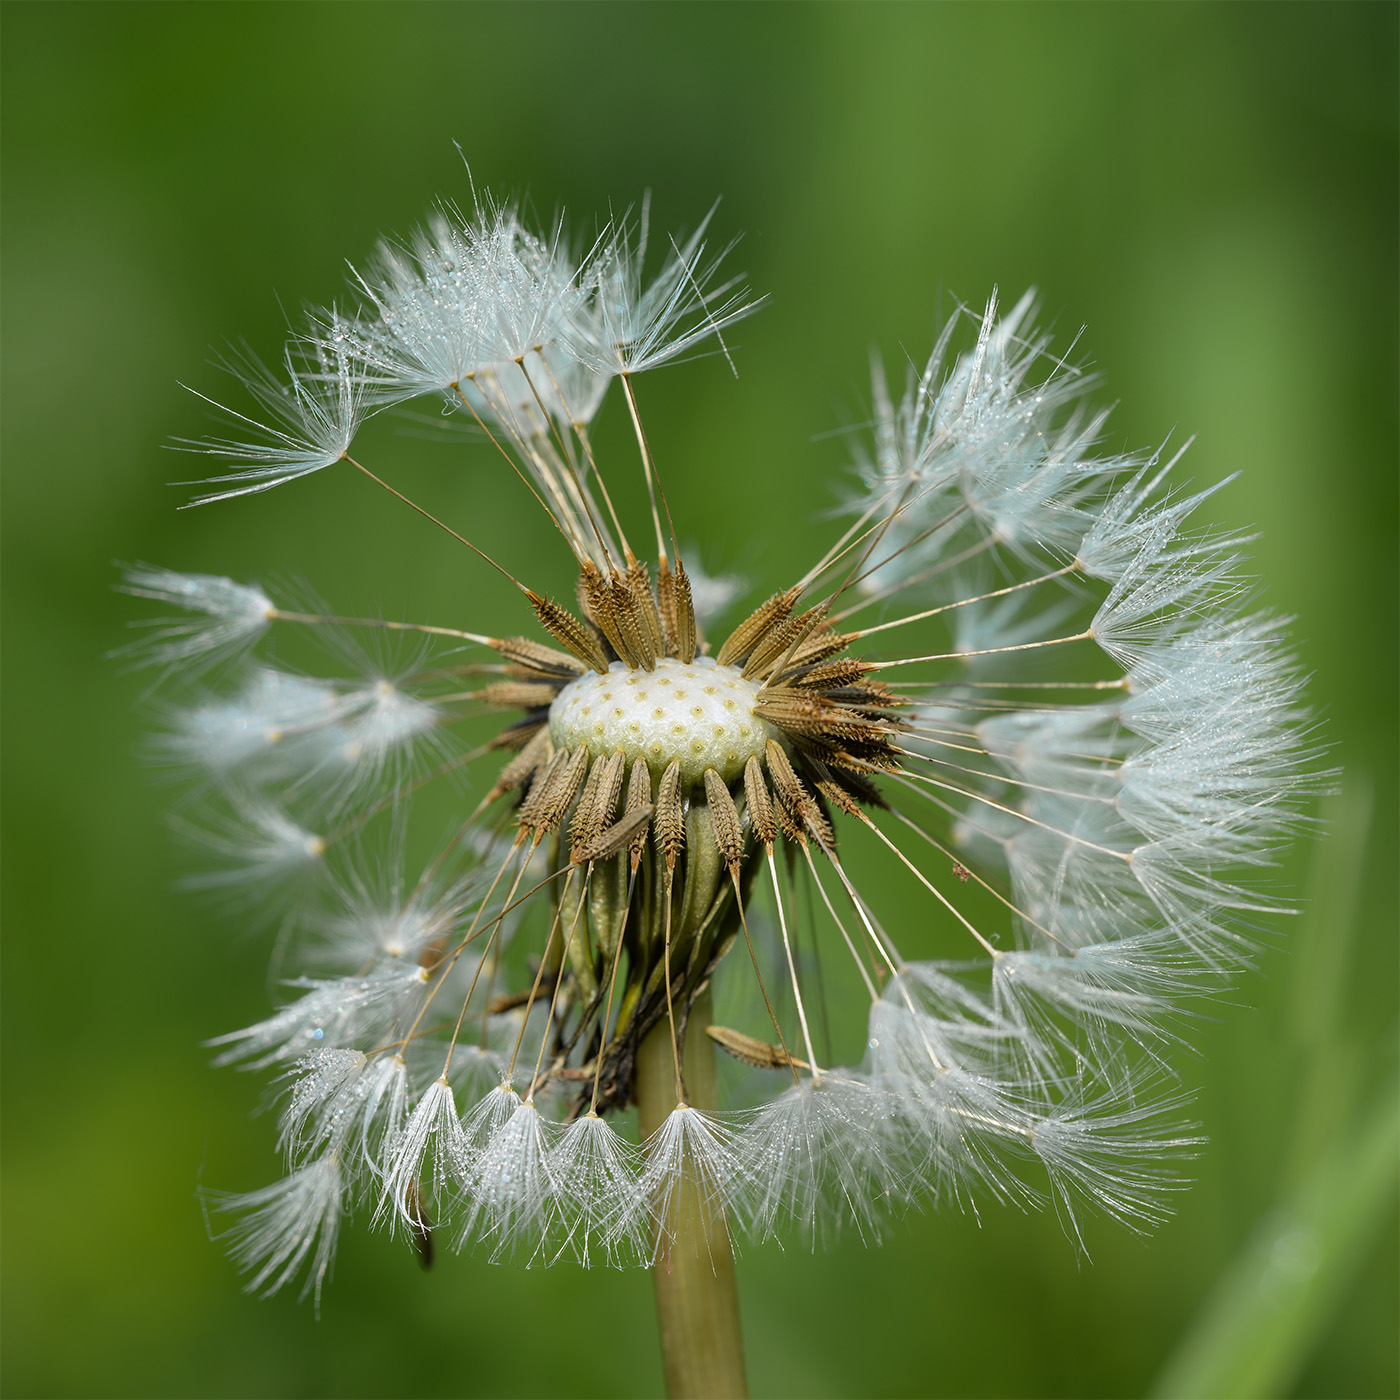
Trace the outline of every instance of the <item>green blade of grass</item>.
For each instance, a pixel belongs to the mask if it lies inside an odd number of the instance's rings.
[[[1284,1394],[1345,1287],[1363,1261],[1377,1231],[1388,1223],[1396,1194],[1400,1148],[1400,1083],[1391,1077],[1364,1114],[1331,1147],[1286,1201],[1265,1219],[1213,1291],[1150,1392],[1158,1400],[1218,1400],[1222,1397],[1263,1397]]]

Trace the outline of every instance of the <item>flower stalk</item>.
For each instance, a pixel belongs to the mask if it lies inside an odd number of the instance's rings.
[[[668,1215],[658,1223],[658,1247],[653,1269],[661,1346],[669,1400],[689,1400],[693,1397],[733,1400],[748,1396],[733,1255],[725,1211],[707,1198],[704,1187],[691,1172],[676,1192]],[[667,1025],[663,1021],[643,1042],[636,1061],[636,1094],[644,1138],[660,1127],[675,1107],[672,1049]],[[706,1032],[712,1021],[711,993],[707,990],[693,1005],[688,1019],[683,1054],[686,1088],[692,1106],[706,1111],[718,1107],[713,1043]]]

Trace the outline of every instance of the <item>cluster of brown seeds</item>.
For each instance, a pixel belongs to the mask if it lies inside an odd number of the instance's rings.
[[[623,754],[588,765],[588,752],[556,749],[549,732],[550,708],[565,686],[591,669],[602,676],[619,660],[630,670],[652,671],[661,656],[687,663],[710,650],[698,631],[684,566],[663,564],[654,591],[645,565],[633,558],[625,574],[585,567],[578,586],[584,621],[553,600],[529,593],[537,618],[568,654],[523,637],[492,640],[512,679],[485,686],[480,697],[495,708],[527,711],[496,738],[496,747],[521,751],[501,770],[491,798],[527,788],[516,815],[520,829],[542,835],[554,830],[579,798],[570,838],[576,862],[603,858],[592,853],[616,824],[633,828],[621,845],[637,841],[637,810],[651,806],[647,764],[634,761],[622,822],[610,822],[622,785]],[[897,698],[884,684],[869,679],[875,665],[841,654],[856,635],[835,631],[822,603],[794,615],[799,589],[774,594],[736,627],[714,657],[718,666],[737,668],[743,679],[763,682],[753,712],[781,733],[782,743],[768,742],[764,765],[749,760],[742,785],[754,834],[769,846],[780,830],[793,841],[805,841],[811,825],[828,837],[831,806],[854,815],[859,805],[884,805],[869,775],[899,768]],[[682,842],[680,810],[688,795],[663,775],[655,809],[658,842],[677,850]],[[734,811],[728,787],[711,768],[704,783],[710,803]],[[778,799],[768,796],[764,768]]]
[[[746,859],[760,847],[769,858],[780,835],[804,852],[812,843],[833,862],[837,859],[833,809],[863,818],[862,807],[885,805],[871,775],[899,768],[899,699],[871,676],[872,665],[842,654],[855,636],[835,630],[822,603],[798,613],[799,587],[773,595],[736,626],[712,660],[753,687],[752,712],[766,734],[729,782],[713,766],[687,784],[678,755],[649,763],[647,757],[559,745],[551,731],[551,708],[565,688],[590,671],[604,676],[619,662],[630,672],[653,672],[664,657],[688,664],[710,650],[697,628],[687,575],[663,557],[654,589],[646,566],[630,557],[625,572],[585,565],[578,584],[581,618],[551,599],[527,593],[537,618],[563,651],[523,637],[493,640],[509,678],[483,687],[480,697],[494,708],[526,711],[493,741],[498,748],[518,750],[501,771],[487,800],[517,794],[515,845],[557,842],[561,863],[584,875],[585,894],[564,892],[558,902],[581,928],[555,956],[571,977],[582,1007],[576,1030],[556,1048],[553,1073],[563,1075],[565,1059],[583,1037],[602,1107],[623,1107],[629,1099],[633,1059],[642,1038],[667,1015],[681,1037],[689,1008],[742,927],[744,897],[758,863]],[[803,1065],[781,1048],[716,1028],[719,1045],[742,1059],[769,1067]],[[629,967],[613,1032],[606,1007],[624,947]]]

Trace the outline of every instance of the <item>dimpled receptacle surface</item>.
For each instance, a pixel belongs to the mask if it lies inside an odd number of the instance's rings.
[[[766,741],[778,732],[752,712],[761,683],[744,679],[736,667],[719,665],[710,657],[697,656],[690,665],[671,658],[659,660],[653,672],[634,671],[615,661],[606,675],[586,674],[565,687],[551,705],[549,724],[554,745],[571,749],[585,744],[596,758],[623,751],[630,765],[638,756],[646,760],[656,780],[674,759],[681,762],[683,785],[701,782],[706,768],[714,768],[727,783],[741,775],[749,756],[763,757]]]

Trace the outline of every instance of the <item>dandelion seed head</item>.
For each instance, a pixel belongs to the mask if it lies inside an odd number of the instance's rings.
[[[433,1236],[528,1265],[654,1263],[687,1238],[725,1249],[732,1235],[878,1241],[886,1216],[923,1200],[1053,1207],[1080,1246],[1086,1207],[1138,1229],[1157,1222],[1197,1139],[1165,1070],[1202,997],[1233,984],[1278,904],[1266,876],[1319,784],[1317,745],[1281,620],[1254,611],[1243,534],[1204,524],[1216,488],[1181,484],[1177,455],[1105,453],[1107,415],[1089,402],[1094,381],[1035,324],[1034,296],[953,317],[899,392],[875,363],[869,440],[856,452],[861,485],[810,565],[721,634],[706,635],[742,586],[706,576],[678,538],[637,381],[703,351],[732,355],[727,330],[758,305],[707,249],[712,212],[690,236],[655,239],[645,203],[581,244],[483,196],[468,213],[449,206],[352,273],[355,309],[313,312],[273,374],[243,355],[234,366],[261,411],[201,448],[234,464],[208,498],[264,491],[314,470],[355,470],[407,497],[349,450],[365,417],[386,404],[433,397],[478,425],[477,468],[522,480],[578,572],[574,598],[545,597],[446,519],[454,539],[518,584],[525,607],[512,617],[405,622],[284,605],[254,586],[140,566],[125,587],[185,614],[157,624],[144,650],[179,695],[159,751],[193,771],[213,813],[185,823],[215,859],[193,886],[280,906],[285,1001],[263,1020],[212,1040],[218,1062],[279,1073],[284,1182],[229,1200],[234,1254],[260,1291],[328,1275],[339,1221],[356,1204],[424,1249]],[[354,674],[297,673],[249,655],[268,629],[311,629]],[[588,428],[615,380],[636,440],[636,463],[601,460]],[[717,1107],[705,1063],[719,1050],[749,1079],[744,1111]],[[847,961],[856,995],[832,1007],[822,967]],[[857,842],[886,862],[858,883],[842,853]],[[406,659],[349,641],[393,635],[420,644]],[[923,902],[914,921],[888,915],[896,883]],[[447,806],[452,830],[424,835],[421,812]],[[650,533],[625,535],[640,500]],[[809,528],[796,513],[755,528]],[[633,1105],[650,1131],[630,1140]]]

